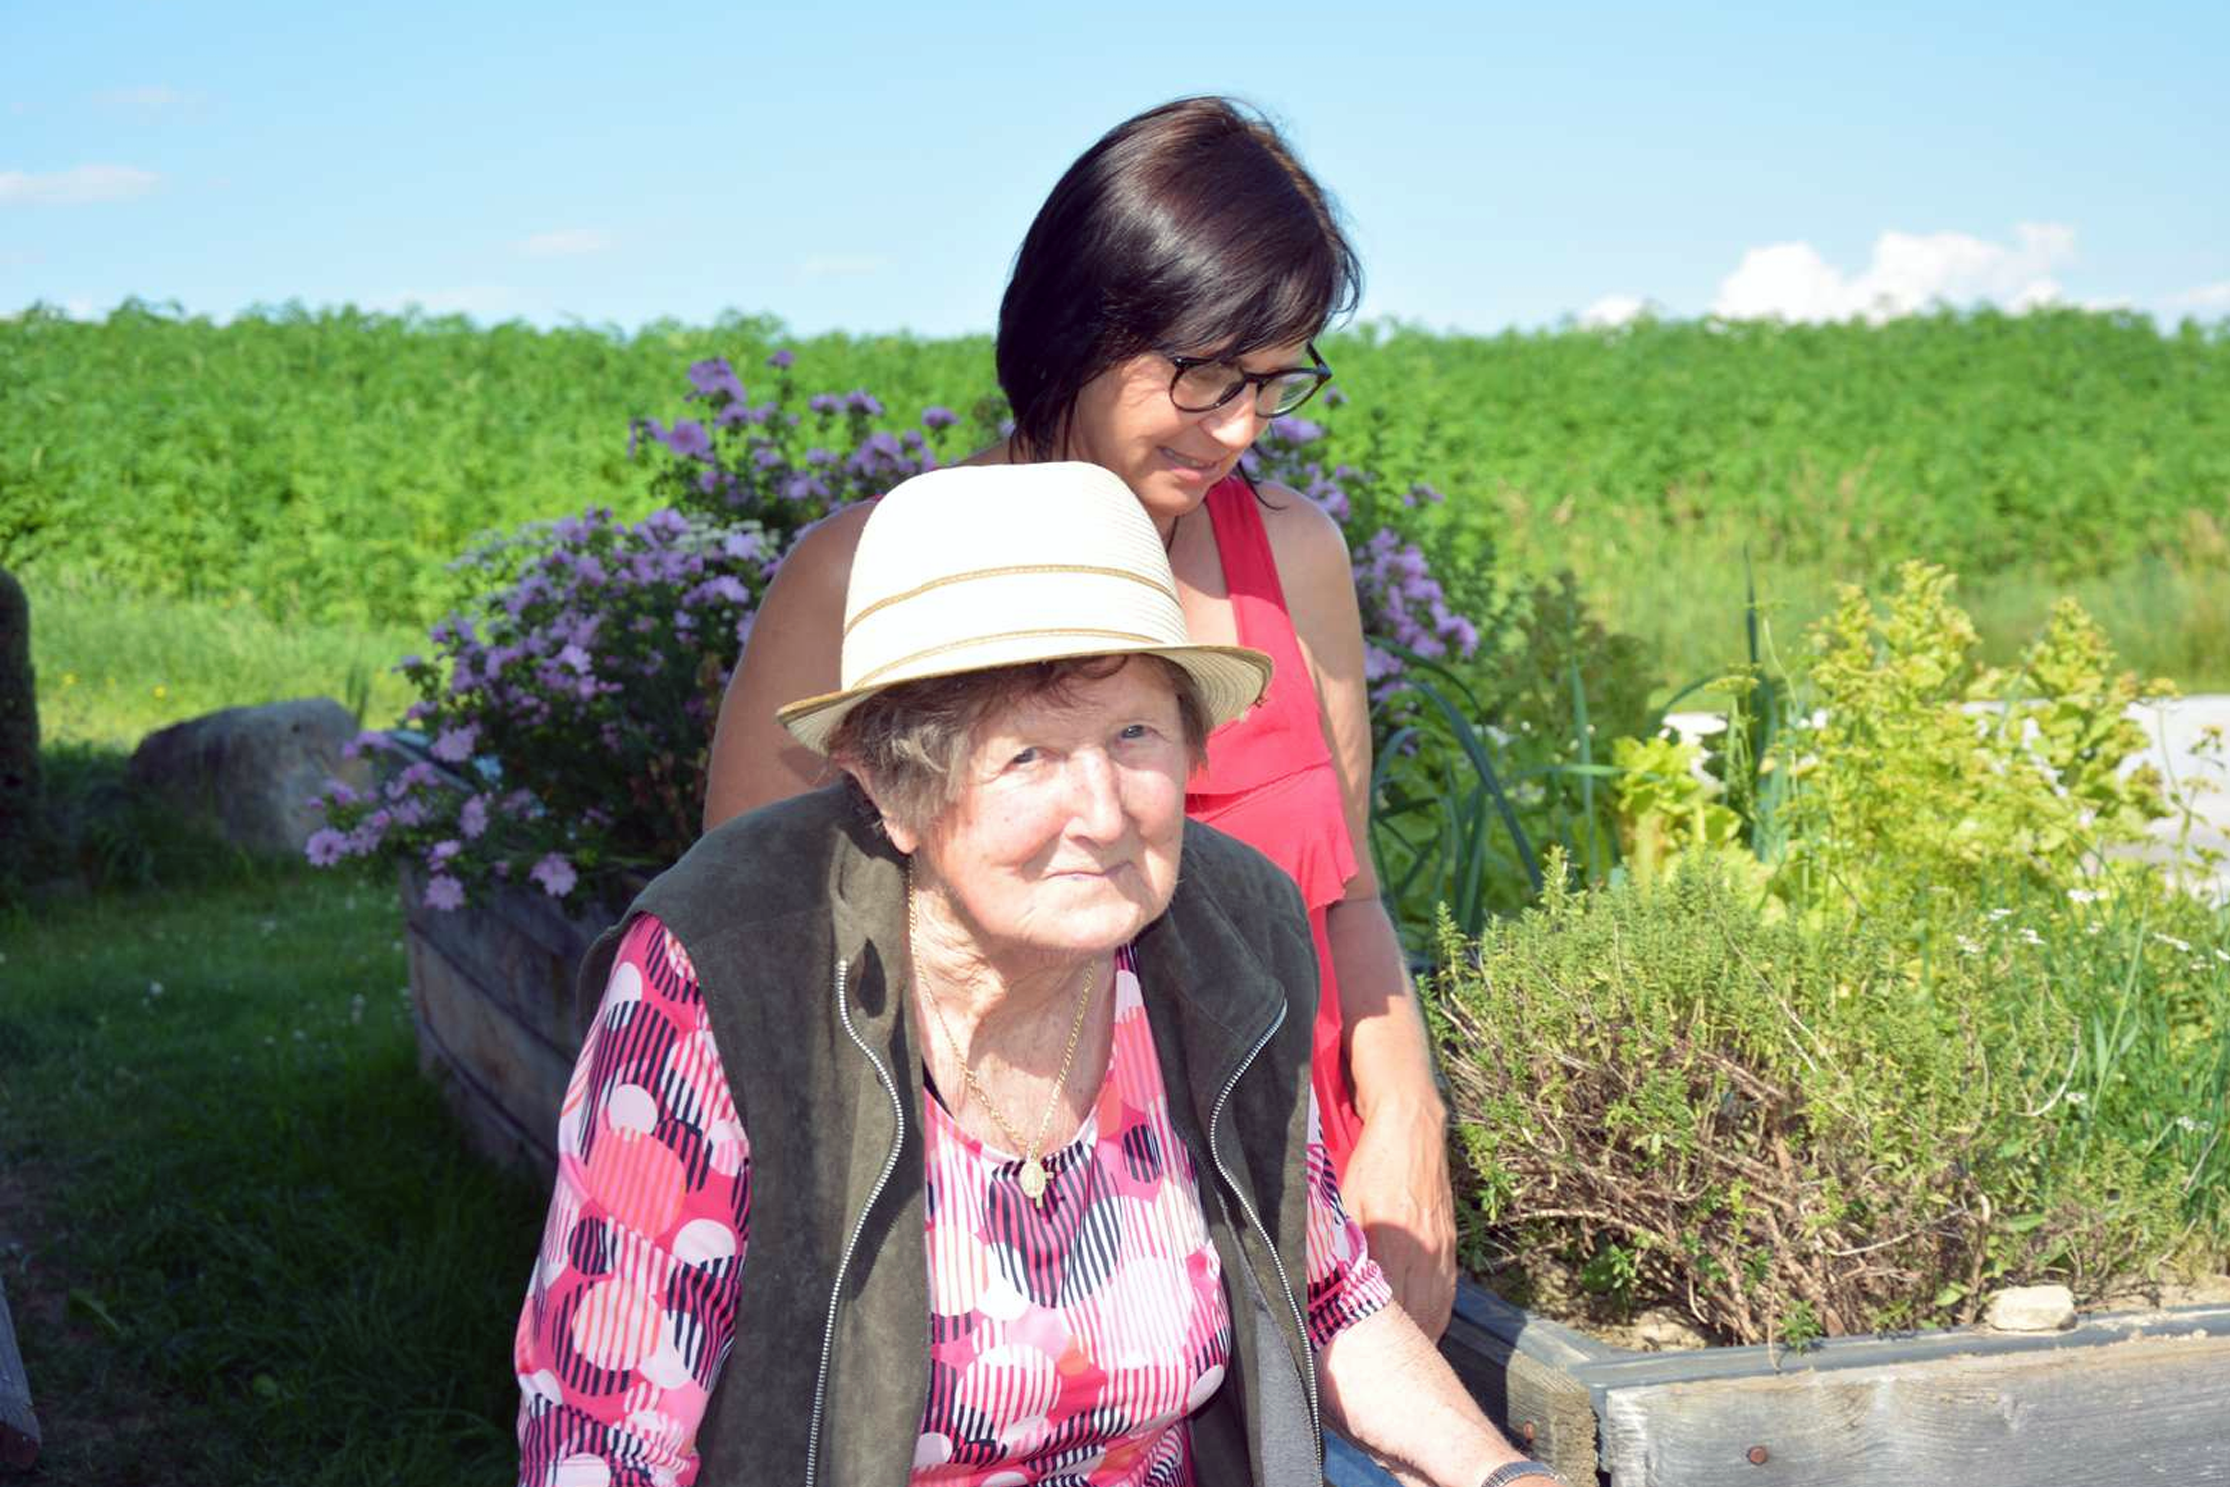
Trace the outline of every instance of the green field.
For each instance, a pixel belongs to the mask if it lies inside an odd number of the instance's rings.
[[[1899,558],[1922,557],[1953,567],[1994,659],[2008,656],[2060,593],[2075,593],[2104,621],[2126,663],[2201,690],[2230,684],[2230,326],[2163,332],[2136,316],[2057,311],[2026,316],[1948,313],[1872,327],[1645,323],[1619,330],[1460,337],[1375,325],[1327,339],[1346,403],[1307,410],[1329,427],[1328,458],[1437,486],[1449,500],[1405,515],[1442,567],[1571,568],[1608,622],[1648,640],[1668,684],[1709,671],[1737,654],[1746,573],[1753,573],[1783,637],[1826,608],[1837,581],[1878,581]],[[768,348],[794,344],[801,390],[870,388],[898,425],[932,402],[970,413],[993,391],[988,341],[825,337],[794,343],[763,318],[619,334],[286,309],[216,325],[137,307],[90,325],[40,313],[0,323],[0,556],[32,589],[45,702],[58,722],[72,715],[55,678],[145,695],[150,722],[185,711],[165,651],[184,630],[275,653],[287,682],[342,694],[444,610],[454,590],[446,565],[478,532],[600,505],[642,514],[650,471],[626,454],[630,418],[683,416],[688,362],[727,354],[757,392]],[[224,663],[242,691],[270,690],[252,667]],[[117,634],[121,607],[139,609],[138,641]]]

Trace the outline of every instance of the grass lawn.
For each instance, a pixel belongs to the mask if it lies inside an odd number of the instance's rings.
[[[547,1196],[476,1163],[416,1065],[394,891],[380,878],[250,869],[214,858],[205,874],[167,862],[163,887],[53,901],[0,920],[0,1263],[46,1444],[34,1481],[95,1485],[494,1483],[515,1470],[509,1343]]]

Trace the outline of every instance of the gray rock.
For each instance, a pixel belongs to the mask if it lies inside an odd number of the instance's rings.
[[[24,849],[34,824],[41,787],[41,772],[35,680],[29,641],[29,603],[23,588],[8,571],[0,568],[0,877]]]
[[[251,707],[230,708],[181,723],[147,736],[132,755],[129,780],[183,814],[196,818],[247,851],[297,853],[323,820],[313,803],[329,779],[338,778],[359,790],[371,788],[372,770],[367,760],[342,760],[341,749],[359,730],[349,711],[327,698],[308,698]]]
[[[2074,1325],[2076,1315],[2073,1297],[2069,1288],[2063,1285],[2006,1288],[1992,1295],[1985,1319],[1988,1326],[1999,1331],[2031,1333],[2066,1330]]]

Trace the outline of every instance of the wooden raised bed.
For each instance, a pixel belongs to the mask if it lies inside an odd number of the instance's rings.
[[[554,1177],[556,1119],[580,1043],[573,1002],[574,973],[596,935],[611,921],[600,908],[569,916],[538,889],[509,889],[448,913],[424,906],[424,876],[407,866],[399,874],[420,1067],[436,1079],[475,1148],[508,1168],[546,1184]]]
[[[2230,1305],[2084,1317],[2066,1333],[2010,1334],[1979,1328],[1834,1339],[1804,1351],[1743,1346],[1645,1354],[1616,1348],[1520,1310],[1465,1282],[1442,1350],[1499,1425],[1573,1484],[1606,1483],[1613,1487],[1912,1487],[2035,1487],[2070,1482],[2230,1484]],[[1326,1471],[1332,1487],[1378,1487],[1393,1480],[1344,1443],[1335,1443]]]

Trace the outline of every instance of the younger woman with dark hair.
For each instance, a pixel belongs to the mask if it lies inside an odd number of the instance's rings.
[[[1249,714],[1216,730],[1187,790],[1187,813],[1260,849],[1301,887],[1320,964],[1321,998],[1313,1042],[1315,1096],[1340,1185],[1400,1303],[1430,1336],[1443,1330],[1452,1304],[1454,1233],[1441,1104],[1422,1026],[1365,844],[1372,754],[1360,622],[1344,538],[1329,516],[1288,489],[1253,484],[1238,463],[1272,418],[1295,410],[1331,378],[1313,339],[1359,301],[1360,267],[1329,200],[1268,122],[1226,99],[1192,98],[1166,104],[1119,124],[1069,167],[1028,229],[1000,310],[996,370],[1015,417],[1014,432],[968,464],[1088,460],[1122,477],[1162,535],[1193,640],[1265,650],[1276,662],[1268,693]],[[794,739],[774,718],[781,703],[835,687],[851,558],[870,511],[864,506],[839,513],[799,541],[770,588],[724,704],[712,751],[706,826],[831,779],[829,762]]]

